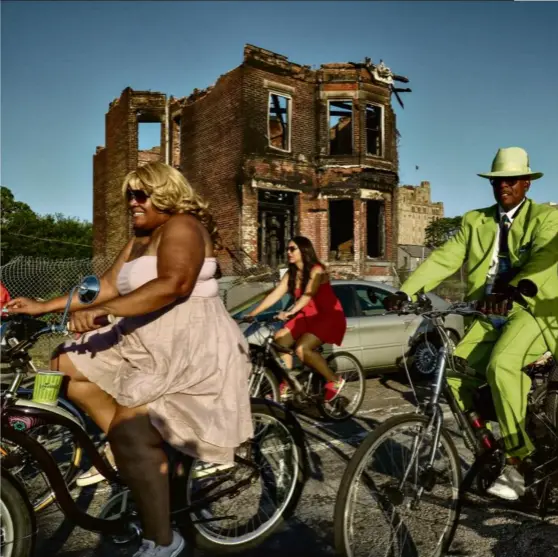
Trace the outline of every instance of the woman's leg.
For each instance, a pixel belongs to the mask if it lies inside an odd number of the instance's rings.
[[[290,330],[285,327],[278,331],[275,335],[275,342],[281,346],[285,348],[291,348],[295,342]],[[280,356],[283,361],[288,369],[293,369],[293,358],[292,354],[283,354],[283,352]]]
[[[330,369],[326,361],[320,353],[316,352],[316,349],[323,344],[319,338],[310,333],[306,333],[301,336],[296,345],[295,352],[300,359],[307,365],[315,370],[323,376],[328,382],[334,382],[338,380],[337,376]]]
[[[109,430],[108,436],[120,475],[131,491],[139,512],[144,532],[143,538],[154,541],[157,545],[168,546],[173,540],[170,519],[170,504],[168,474],[168,462],[162,446],[163,442],[159,433],[150,422],[147,406],[128,408],[117,405],[117,409]]]
[[[88,414],[102,430],[105,433],[107,433],[116,413],[117,405],[116,401],[107,393],[95,384],[91,382],[80,372],[76,368],[67,354],[63,353],[55,353],[51,361],[51,370],[60,372],[69,377],[68,390],[68,398],[74,402]]]

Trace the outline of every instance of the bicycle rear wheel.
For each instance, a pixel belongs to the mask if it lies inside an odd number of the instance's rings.
[[[439,557],[444,555],[450,544],[454,525],[458,519],[457,509],[461,472],[459,457],[452,439],[447,432],[443,430],[436,452],[433,466],[430,470],[427,465],[432,451],[433,433],[428,431],[428,418],[419,415],[409,414],[390,418],[368,435],[353,456],[343,476],[337,497],[334,513],[334,534],[336,551],[345,557]]]
[[[214,501],[189,514],[184,526],[185,534],[198,549],[221,553],[241,553],[257,546],[276,531],[297,505],[305,481],[306,463],[302,429],[292,414],[274,402],[252,401],[252,413],[254,424],[254,437],[237,450],[237,455],[256,467],[249,467],[238,461],[232,466],[214,466],[209,470],[201,461],[193,461],[187,473],[186,497],[188,506],[214,496]],[[217,494],[229,488],[229,494],[218,499]],[[236,488],[241,482],[246,482],[244,486]]]
[[[330,402],[326,402],[321,395],[318,407],[320,412],[325,418],[335,421],[344,421],[356,415],[361,406],[364,399],[366,388],[365,374],[362,366],[357,358],[349,352],[340,351],[330,354],[326,361],[332,371],[345,380],[345,384],[336,398]],[[324,385],[323,380],[319,384]]]

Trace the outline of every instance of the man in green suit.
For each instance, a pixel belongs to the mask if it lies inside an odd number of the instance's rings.
[[[525,198],[532,181],[541,178],[543,173],[530,171],[528,154],[521,148],[512,147],[499,150],[493,161],[491,172],[478,175],[490,179],[497,205],[465,213],[459,231],[426,260],[402,285],[400,297],[411,297],[421,290],[430,291],[466,264],[468,278],[467,300],[480,300],[484,313],[501,316],[475,320],[456,349],[454,354],[466,359],[478,377],[453,374],[448,381],[464,411],[472,409],[472,391],[484,382],[489,382],[508,457],[508,464],[500,477],[489,489],[490,494],[509,500],[515,500],[524,493],[524,479],[517,469],[521,461],[533,452],[534,447],[525,430],[526,409],[530,380],[521,370],[525,366],[535,361],[548,350],[558,358],[558,210]],[[532,298],[526,298],[527,308],[514,303],[510,310],[508,285],[516,286],[524,277],[536,283],[539,292]],[[393,307],[395,298],[387,303]]]

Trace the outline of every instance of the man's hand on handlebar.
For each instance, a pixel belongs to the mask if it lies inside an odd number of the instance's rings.
[[[400,291],[389,295],[384,298],[383,302],[384,308],[388,311],[398,310],[402,308],[403,304],[410,301],[409,296],[405,293]]]
[[[96,308],[80,310],[72,314],[68,326],[68,330],[77,333],[83,333],[98,329],[111,323],[114,320],[107,310],[101,307]]]
[[[509,293],[494,293],[486,296],[484,299],[479,301],[477,307],[478,311],[486,315],[497,315],[506,316],[512,308],[513,304],[513,296]]]

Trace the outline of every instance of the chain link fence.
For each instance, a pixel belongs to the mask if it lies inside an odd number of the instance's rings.
[[[81,259],[67,259],[55,260],[46,258],[20,257],[11,260],[6,264],[0,267],[0,280],[13,298],[22,296],[40,300],[48,300],[66,294],[86,276],[91,274],[102,275],[110,266],[112,261],[107,258]],[[31,351],[35,365],[40,368],[48,367],[51,353],[66,337],[59,334],[43,335]],[[51,324],[60,318],[59,314],[48,314],[40,318]]]
[[[0,268],[0,280],[13,298],[22,296],[40,300],[48,300],[66,294],[88,275],[102,276],[113,263],[113,258],[97,257],[90,259],[64,259],[58,260],[20,256],[11,260]],[[266,289],[273,287],[279,277],[279,273],[267,266],[255,263],[245,253],[241,253],[237,250],[227,249],[228,267],[233,270],[235,276],[220,277],[219,284],[220,295],[228,309]],[[43,335],[32,351],[35,364],[42,368],[49,365],[50,353],[66,338],[60,335]],[[60,318],[60,314],[49,314],[40,318],[51,324]]]

